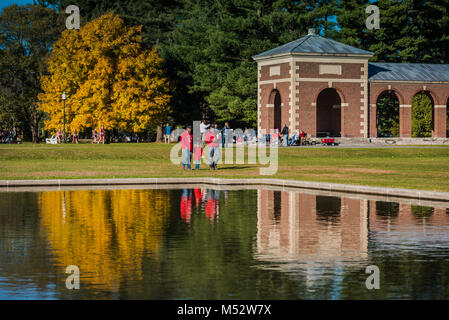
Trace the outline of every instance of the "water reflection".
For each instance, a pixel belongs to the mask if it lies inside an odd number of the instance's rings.
[[[181,197],[180,212],[181,219],[186,223],[189,224],[191,220],[192,212],[192,203],[194,203],[195,207],[199,209],[203,209],[205,213],[206,218],[211,222],[218,218],[219,212],[219,208],[220,190],[195,188],[193,189],[183,189]],[[227,195],[227,191],[223,191],[224,194]]]
[[[69,190],[63,191],[0,193],[0,298],[61,298],[218,299],[239,298],[244,299],[353,298],[449,298],[442,285],[449,281],[449,244],[449,210],[446,204],[436,203],[429,207],[416,200],[402,200],[395,202],[354,195],[338,196],[326,193],[289,191],[272,189],[240,190],[211,189],[205,186],[181,187],[177,189]],[[384,273],[381,290],[375,292],[364,289],[365,274],[364,267],[376,263]],[[68,264],[80,266],[82,290],[76,292],[65,289],[65,268]]]
[[[315,262],[338,261],[342,259],[355,259],[359,261],[367,258],[368,244],[368,205],[366,200],[358,200],[325,196],[265,190],[258,190],[258,218],[257,251],[259,259],[268,261]],[[272,205],[276,197],[281,199],[276,218],[276,208]],[[293,266],[289,265],[285,267],[291,268]]]
[[[69,265],[78,265],[83,276],[83,281],[93,288],[116,292],[123,280],[142,280],[142,260],[144,255],[157,258],[164,231],[164,227],[170,211],[170,202],[166,192],[161,192],[154,190],[138,191],[134,190],[94,191],[84,190],[80,191],[48,192],[39,193],[38,200],[42,233],[45,234],[54,257],[55,264],[64,269]]]

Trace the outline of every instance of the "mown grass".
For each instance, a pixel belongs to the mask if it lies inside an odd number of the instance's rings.
[[[172,145],[154,144],[121,144],[99,145],[82,144],[76,145],[42,145],[25,144],[21,145],[0,145],[0,180],[27,179],[43,179],[110,178],[149,177],[190,177],[194,176],[205,177],[209,176],[227,178],[273,178],[328,182],[442,191],[449,191],[449,148],[346,148],[342,147],[332,148],[279,148],[279,162],[277,174],[271,176],[261,176],[258,171],[263,165],[235,164],[221,165],[220,170],[211,172],[206,164],[202,164],[200,172],[192,171],[188,172],[182,171],[179,166],[171,163],[169,156]]]

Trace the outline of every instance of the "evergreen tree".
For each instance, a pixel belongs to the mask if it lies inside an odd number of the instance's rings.
[[[413,98],[412,107],[412,137],[430,137],[432,133],[433,125],[433,107],[432,102],[428,95],[424,93],[419,93]]]
[[[380,96],[377,102],[377,122],[378,136],[393,136],[395,137],[399,136],[399,102],[396,96],[393,92],[386,92]]]
[[[13,5],[4,8],[0,16],[0,46],[2,50],[0,62],[0,121],[9,126],[18,126],[27,139],[31,137],[33,143],[38,141],[38,126],[44,115],[38,108],[38,95],[41,90],[39,78],[47,72],[45,61],[49,54],[53,44],[63,27],[63,19],[55,10],[35,5],[18,6]]]

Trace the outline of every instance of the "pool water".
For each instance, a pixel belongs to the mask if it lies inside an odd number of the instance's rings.
[[[422,205],[419,201],[406,200],[394,202],[351,195],[338,196],[333,194],[256,188],[252,190],[228,190],[201,186],[197,188],[34,191],[0,192],[0,299],[449,299],[449,204]],[[69,290],[66,286],[68,265],[78,266],[80,273],[80,290]],[[379,268],[379,289],[368,289],[365,283],[369,275],[365,270],[370,264]]]

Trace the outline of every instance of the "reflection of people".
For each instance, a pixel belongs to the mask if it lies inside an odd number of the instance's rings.
[[[215,131],[213,127],[210,127],[210,131],[206,134],[205,141],[207,143],[209,150],[209,158],[210,170],[216,170],[217,168],[217,164],[220,157],[220,151],[218,145],[218,140]]]
[[[207,201],[205,205],[205,212],[206,216],[210,221],[214,221],[218,211],[219,198],[220,192],[221,191],[217,190],[208,189],[207,192]]]
[[[191,190],[187,189],[183,189],[183,192],[181,197],[181,201],[180,210],[181,218],[184,222],[189,223],[191,219],[192,209],[192,199]]]
[[[197,188],[195,188],[194,191],[195,198],[195,202],[197,207],[200,205],[203,195],[203,193],[201,189]]]

